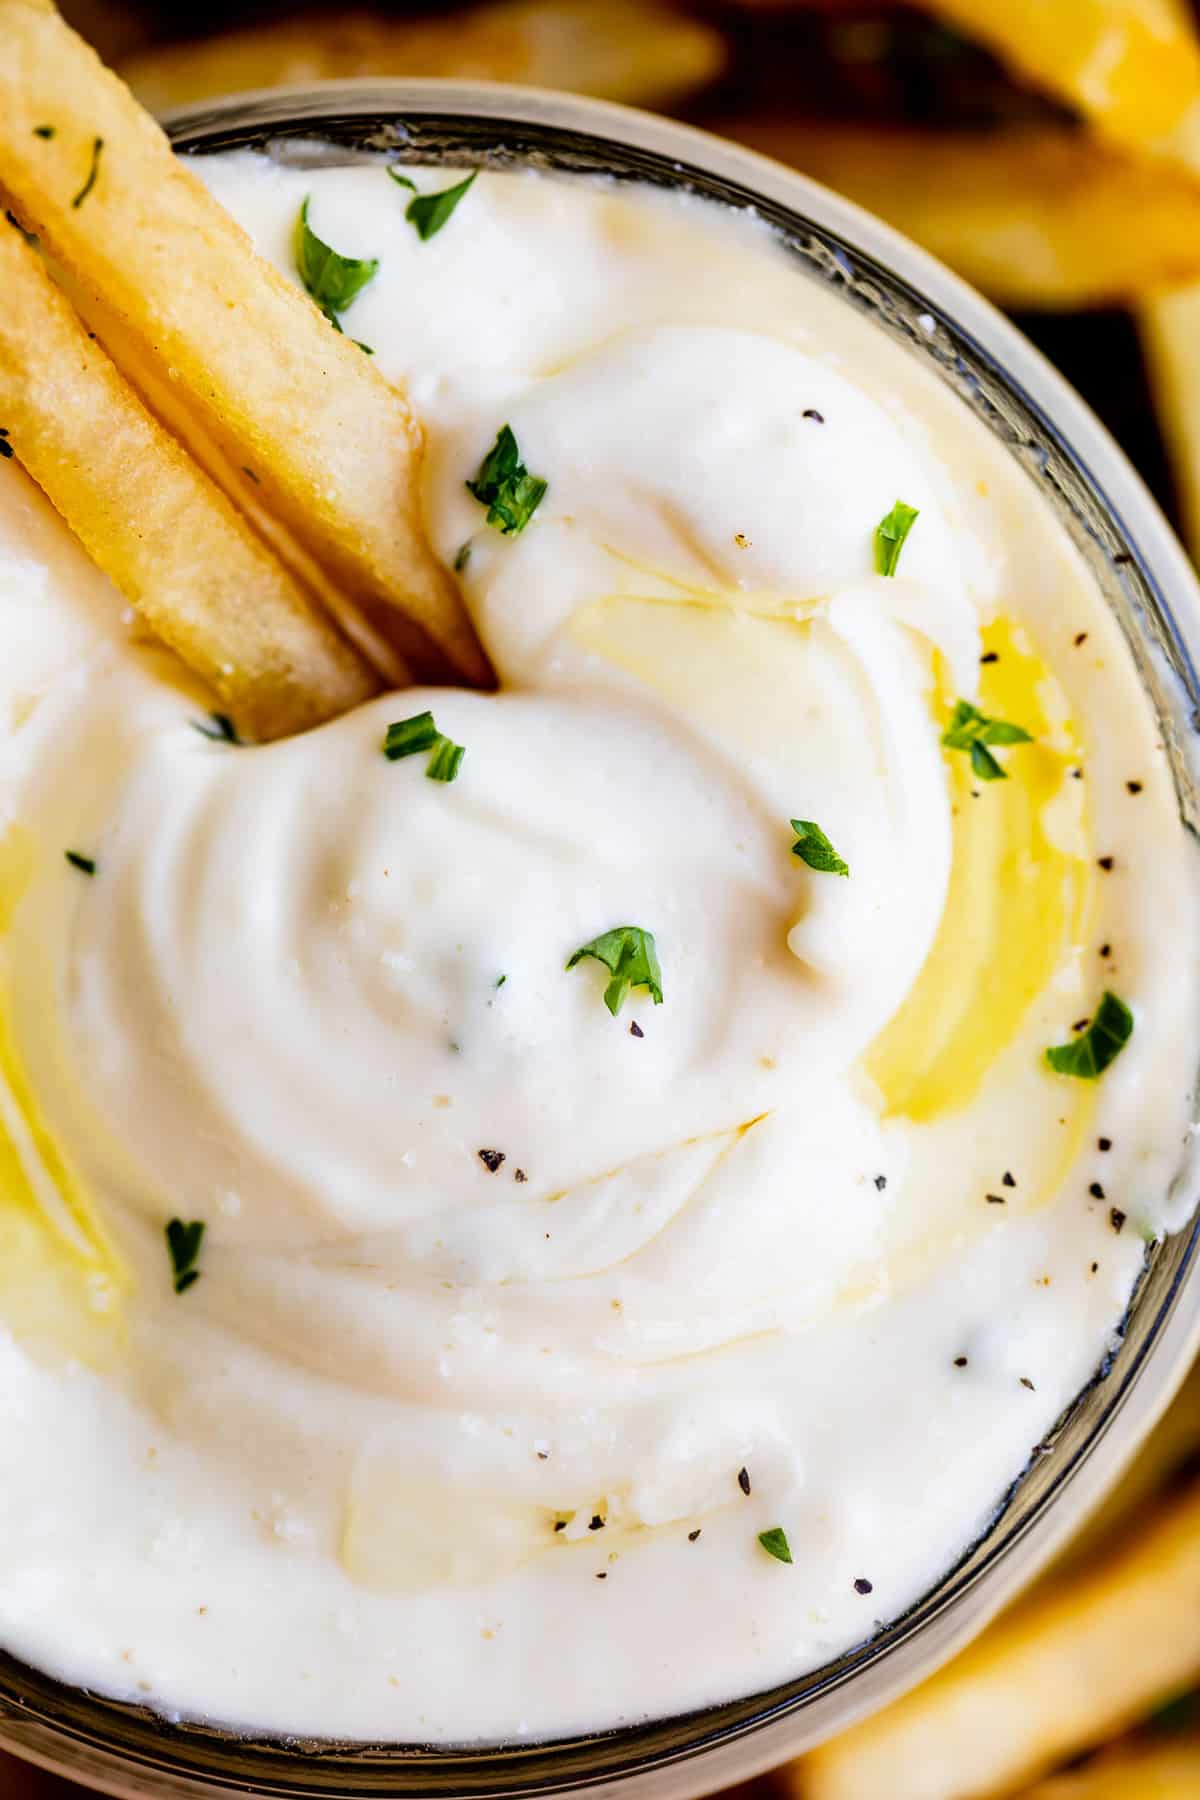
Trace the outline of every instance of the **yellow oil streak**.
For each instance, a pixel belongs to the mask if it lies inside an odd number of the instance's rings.
[[[121,1299],[127,1275],[83,1188],[45,1126],[12,1040],[8,997],[0,987],[0,1290],[4,1322],[18,1337],[95,1366],[109,1360],[121,1340]],[[7,930],[34,869],[35,849],[31,835],[13,827],[0,840],[0,931]]]
[[[910,996],[866,1054],[864,1066],[884,1096],[886,1111],[921,1122],[968,1104],[1000,1052],[1016,1036],[1029,1005],[1050,980],[1066,954],[1085,938],[1093,897],[1083,783],[1070,778],[1081,750],[1069,727],[1065,697],[1021,631],[1001,620],[984,632],[985,647],[999,659],[982,667],[980,707],[984,713],[1024,725],[1039,741],[999,752],[1010,774],[1008,780],[980,783],[963,752],[946,752],[955,813],[953,860],[948,895],[938,936]],[[1046,831],[1046,808],[1055,803],[1053,841]],[[1078,1111],[1083,1090],[1063,1100]],[[942,694],[941,716],[949,715],[951,696]]]

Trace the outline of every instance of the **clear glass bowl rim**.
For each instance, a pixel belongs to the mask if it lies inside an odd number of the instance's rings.
[[[1118,1350],[1043,1443],[985,1537],[905,1616],[834,1663],[768,1693],[688,1715],[554,1743],[453,1750],[252,1739],[181,1724],[62,1685],[0,1652],[0,1745],[111,1794],[157,1800],[256,1794],[284,1797],[532,1796],[612,1790],[676,1800],[739,1781],[804,1749],[893,1697],[947,1657],[1044,1564],[1112,1480],[1172,1395],[1200,1340],[1200,1222],[1151,1252]],[[1046,490],[1084,551],[1119,616],[1167,735],[1184,817],[1194,833],[1200,814],[1191,770],[1200,717],[1200,592],[1187,559],[1137,474],[1087,406],[1018,331],[965,283],[878,220],[791,170],[694,128],[615,105],[558,93],[473,82],[366,80],[234,96],[173,115],[166,123],[177,146],[198,152],[305,137],[441,160],[532,163],[688,187],[725,203],[754,207],[780,229],[801,261],[925,355]]]

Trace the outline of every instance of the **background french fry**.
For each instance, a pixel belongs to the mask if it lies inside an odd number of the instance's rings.
[[[1144,353],[1160,426],[1170,455],[1183,531],[1193,558],[1200,559],[1200,286],[1191,286],[1147,298],[1139,309],[1138,317]]]
[[[138,608],[153,630],[205,679],[252,737],[268,738],[304,729],[361,701],[377,686],[370,670],[318,612],[227,501],[148,412],[85,329],[19,232],[0,225],[0,416],[14,452],[70,524],[94,560]]]
[[[822,181],[884,218],[1003,304],[1019,307],[1077,309],[1123,301],[1155,287],[1200,275],[1200,183],[1186,171],[1103,146],[1066,127],[987,133],[912,131],[734,119],[721,121],[717,129]],[[1114,219],[1136,220],[1136,230],[1114,231]]]
[[[265,505],[377,626],[383,617],[400,649],[423,675],[448,666],[468,681],[486,685],[491,675],[452,581],[425,539],[419,489],[420,434],[405,401],[352,342],[334,331],[303,293],[255,254],[247,237],[173,153],[158,127],[45,0],[0,0],[0,181],[26,226],[36,232],[100,322],[111,313],[125,342],[169,369],[197,424],[234,469],[254,468]],[[97,142],[102,144],[95,181],[83,197]],[[48,122],[56,128],[51,141],[35,135]]]
[[[1200,1740],[1193,1738],[1177,1742],[1143,1743],[1110,1756],[1101,1757],[1079,1769],[1042,1783],[1026,1792],[1022,1800],[1196,1800],[1200,1793]]]
[[[389,18],[369,13],[319,14],[142,53],[121,65],[121,72],[144,105],[161,112],[222,94],[275,85],[367,76],[407,76],[501,80],[577,91],[631,104],[665,106],[715,78],[723,62],[723,39],[707,24],[638,0],[569,0],[557,5],[541,0],[518,0],[435,21]]]
[[[975,1800],[1010,1792],[1129,1726],[1200,1673],[1200,1481],[1144,1517],[1122,1542],[1093,1564],[1044,1587],[1006,1614],[944,1669],[899,1701],[792,1765],[782,1775],[794,1800]]]
[[[969,36],[987,45],[1024,77],[1065,100],[1114,142],[1175,156],[1200,167],[1200,49],[1182,9],[1172,0],[934,0],[933,10]]]

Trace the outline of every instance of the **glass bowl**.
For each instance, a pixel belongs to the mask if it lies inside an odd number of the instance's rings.
[[[926,363],[984,423],[1044,494],[1084,554],[1124,630],[1171,757],[1183,819],[1195,834],[1198,814],[1194,761],[1200,730],[1200,592],[1185,557],[1141,482],[1095,417],[1022,336],[967,286],[880,222],[791,171],[691,128],[604,103],[487,84],[381,81],[237,97],[176,116],[169,124],[179,151],[197,155],[238,147],[262,147],[310,162],[386,150],[393,159],[552,170],[567,179],[600,175],[685,190],[729,206],[754,209],[775,228],[794,260],[798,278],[819,282]],[[908,1612],[836,1660],[773,1690],[693,1713],[595,1735],[532,1745],[455,1749],[248,1739],[205,1726],[171,1723],[147,1710],[72,1689],[0,1653],[0,1742],[15,1753],[112,1794],[129,1797],[231,1796],[511,1796],[611,1790],[678,1800],[741,1780],[812,1745],[916,1682],[972,1635],[1051,1556],[1133,1452],[1181,1378],[1200,1335],[1199,1224],[1149,1249],[1115,1352],[1034,1452],[982,1539]],[[1177,1179],[1197,1186],[1193,1166]]]

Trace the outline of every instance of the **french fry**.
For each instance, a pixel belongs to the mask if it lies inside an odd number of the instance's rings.
[[[253,469],[266,509],[423,675],[451,669],[468,681],[486,685],[491,674],[451,579],[431,553],[423,528],[419,485],[420,433],[402,394],[387,383],[353,341],[336,333],[302,292],[256,254],[246,236],[173,153],[159,128],[45,0],[0,0],[0,184],[25,227],[37,233],[86,314],[102,327],[111,318],[126,374],[136,383],[140,360],[167,371],[199,434],[212,442],[230,470]]]
[[[804,171],[881,216],[1000,302],[1019,307],[1076,309],[1125,301],[1154,287],[1200,275],[1200,182],[1183,169],[1116,150],[1070,129],[1035,129],[987,134],[892,130],[735,119],[718,126],[725,134]],[[1136,220],[1136,230],[1113,229],[1120,219]]]
[[[628,103],[662,107],[701,87],[721,72],[723,41],[708,25],[636,0],[517,0],[437,20],[405,20],[363,12],[313,15],[147,52],[125,61],[120,70],[144,105],[161,112],[227,93],[278,85],[367,76],[409,76],[505,80],[576,91]]]
[[[995,51],[1012,69],[1071,104],[1115,143],[1172,156],[1200,168],[1200,44],[1176,0],[934,0],[933,9],[944,19]]]
[[[1079,1769],[1054,1778],[1026,1791],[1021,1800],[1195,1800],[1200,1793],[1200,1740],[1191,1738],[1178,1741],[1142,1742],[1101,1757]]]
[[[1138,322],[1155,408],[1171,464],[1185,540],[1194,558],[1200,558],[1200,286],[1194,285],[1147,298],[1138,310]]]
[[[162,639],[205,679],[251,736],[265,739],[304,729],[367,698],[377,684],[370,669],[338,635],[220,492],[149,413],[82,324],[19,232],[0,224],[0,415],[6,442],[63,515],[89,552]]]
[[[919,1688],[782,1772],[793,1800],[968,1800],[1013,1792],[1075,1754],[1105,1741],[1191,1682],[1200,1669],[1200,1482],[1140,1518],[1136,1529],[1088,1568],[1044,1586],[997,1621],[963,1653]]]

